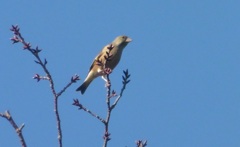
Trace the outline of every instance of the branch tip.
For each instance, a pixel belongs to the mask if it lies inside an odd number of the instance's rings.
[[[144,140],[137,140],[136,143],[137,147],[146,147],[147,145],[147,140],[143,141]]]
[[[76,75],[72,76],[71,81],[72,83],[76,83],[79,79],[80,81],[80,79],[79,75],[75,74]]]

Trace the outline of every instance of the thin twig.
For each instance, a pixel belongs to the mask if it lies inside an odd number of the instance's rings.
[[[109,125],[111,114],[112,109],[111,108],[110,101],[111,95],[110,96],[111,91],[111,82],[109,76],[109,74],[107,74],[107,85],[106,83],[107,87],[107,94],[106,101],[108,110],[107,108],[107,114],[104,125],[105,127],[105,132],[103,138],[104,140],[103,147],[107,147],[107,145],[108,141],[112,138],[110,138],[109,127],[108,127]]]
[[[105,133],[103,139],[104,137],[104,140],[103,147],[107,147],[108,141],[110,141],[111,137],[110,139],[109,126],[109,124],[112,110],[113,110],[119,101],[122,96],[127,84],[131,81],[129,79],[130,75],[128,74],[128,70],[124,71],[122,72],[124,72],[123,81],[123,86],[121,90],[120,94],[116,99],[112,105],[110,105],[110,100],[114,95],[115,97],[115,92],[113,91],[111,96],[110,90],[111,92],[111,86],[110,82],[111,83],[109,78],[109,74],[107,74],[107,80],[108,84],[107,89],[107,96],[106,100],[107,104],[107,109],[108,107],[106,119],[104,124],[105,126]]]
[[[111,109],[115,109],[113,108],[115,107],[122,96],[124,91],[126,87],[126,84],[123,84],[123,86],[119,95],[115,100],[113,104],[111,105]]]
[[[71,79],[71,81],[60,91],[57,95],[58,97],[61,96],[62,93],[66,91],[66,89],[70,87],[74,82],[75,84],[77,80],[81,80],[80,79],[78,75],[74,75]]]
[[[136,143],[137,147],[146,147],[147,145],[147,140],[143,141],[144,140],[137,140]]]
[[[42,61],[40,57],[39,58],[39,53],[40,51],[37,46],[36,49],[32,48],[31,47],[30,43],[27,43],[22,36],[20,32],[20,28],[17,26],[12,26],[11,31],[13,31],[14,35],[15,36],[11,39],[13,42],[14,43],[21,42],[23,45],[23,49],[25,49],[29,51],[34,55],[37,60],[34,61],[41,66],[46,74],[48,78],[48,80],[50,84],[50,88],[53,94],[54,100],[54,111],[56,116],[57,124],[58,134],[58,138],[59,146],[62,147],[62,135],[61,124],[60,117],[58,111],[58,95],[57,95],[55,90],[54,83],[53,79],[49,71],[46,66],[47,62],[47,60]]]
[[[79,110],[83,110],[88,113],[92,116],[96,118],[102,122],[103,123],[105,123],[105,120],[95,113],[88,109],[84,106],[81,104],[80,104],[78,99],[74,99],[74,101],[73,105],[77,106],[78,108],[79,106]]]
[[[24,129],[24,124],[23,124],[19,127],[17,126],[9,111],[4,112],[6,113],[0,113],[0,116],[7,119],[12,126],[15,130],[18,135],[19,138],[21,143],[22,147],[26,147],[27,146],[24,139],[22,132],[23,127]]]
[[[46,66],[48,62],[47,61],[46,59],[42,60],[39,55],[39,52],[41,52],[41,49],[38,48],[38,45],[36,48],[32,48],[30,44],[31,43],[26,42],[22,36],[20,32],[20,28],[17,26],[12,26],[12,28],[10,30],[14,33],[14,37],[10,39],[13,41],[13,45],[15,43],[21,42],[23,45],[23,49],[26,50],[30,51],[35,57],[38,60],[35,60],[35,63],[39,64],[43,69],[46,74],[46,78],[45,76],[41,76],[37,74],[32,78],[37,79],[37,81],[40,81],[41,79],[48,80],[50,84],[50,88],[52,92],[54,99],[54,110],[57,122],[58,138],[59,146],[62,147],[62,133],[60,116],[58,110],[58,99],[61,95],[71,84],[77,82],[75,81],[79,80],[79,76],[75,75],[67,85],[58,93],[56,92],[54,84],[54,81],[49,71]]]

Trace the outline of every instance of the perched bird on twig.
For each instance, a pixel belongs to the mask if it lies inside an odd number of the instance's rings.
[[[83,95],[87,88],[94,79],[99,76],[103,76],[101,77],[106,80],[104,77],[106,74],[105,75],[104,70],[105,68],[109,68],[112,70],[116,67],[119,62],[120,61],[123,49],[125,48],[128,43],[132,41],[132,39],[126,36],[118,36],[113,42],[105,46],[102,50],[96,57],[93,62],[89,70],[89,72],[84,82],[81,86],[76,89],[76,91],[81,91],[81,92]]]

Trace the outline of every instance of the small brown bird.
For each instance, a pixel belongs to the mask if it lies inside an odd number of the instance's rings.
[[[119,62],[121,58],[122,52],[125,47],[128,43],[132,41],[132,39],[126,36],[118,36],[113,42],[105,46],[102,50],[96,57],[93,62],[89,70],[89,72],[84,82],[81,86],[76,89],[76,91],[81,91],[81,92],[83,95],[87,88],[94,79],[99,76],[102,76],[104,80],[104,76],[103,67],[101,66],[99,66],[99,61],[105,65],[105,68],[109,68],[112,70],[114,69]],[[109,52],[109,47],[113,47],[112,48],[110,52],[110,60],[108,61],[106,61],[106,52]]]

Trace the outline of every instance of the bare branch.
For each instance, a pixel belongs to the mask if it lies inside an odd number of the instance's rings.
[[[56,116],[57,124],[58,134],[58,138],[59,146],[62,147],[62,134],[60,118],[58,111],[58,96],[56,93],[55,87],[54,86],[54,82],[52,77],[49,71],[46,66],[47,65],[47,61],[45,58],[44,61],[40,58],[39,53],[41,51],[38,47],[34,48],[31,47],[30,43],[25,41],[20,32],[20,28],[17,26],[12,26],[12,27],[10,30],[14,33],[14,37],[10,40],[12,40],[14,44],[15,43],[21,42],[23,45],[23,49],[26,50],[27,50],[32,53],[32,54],[37,60],[34,61],[41,66],[46,74],[46,77],[42,77],[37,74],[32,78],[37,79],[37,81],[40,81],[40,79],[47,79],[50,83],[50,88],[53,94],[54,98],[54,111]]]
[[[115,107],[122,96],[123,93],[125,89],[127,84],[130,82],[129,77],[130,79],[130,74],[128,74],[128,69],[125,71],[123,71],[124,75],[125,76],[121,76],[123,77],[123,82],[122,80],[123,86],[121,90],[120,94],[116,99],[114,103],[112,104],[111,109],[113,109]]]
[[[71,81],[60,91],[57,95],[58,97],[61,96],[62,93],[66,91],[66,89],[72,85],[72,84],[78,82],[76,81],[80,80],[79,76],[78,75],[74,75],[71,79]]]
[[[19,138],[21,143],[22,147],[26,147],[27,146],[24,139],[22,132],[23,127],[24,129],[24,124],[23,124],[19,127],[17,126],[9,111],[4,112],[6,113],[0,113],[0,116],[7,119],[12,126],[15,130],[18,135]]]
[[[10,29],[13,33],[14,35],[12,39],[11,37],[11,41],[14,43],[12,44],[19,43],[19,42],[23,44],[23,48],[24,50],[28,50],[36,58],[35,63],[39,64],[42,68],[43,70],[46,74],[46,76],[41,76],[38,74],[37,74],[32,78],[35,79],[39,82],[41,80],[48,80],[50,84],[50,88],[54,98],[54,110],[56,117],[57,122],[58,138],[59,146],[62,147],[62,134],[60,116],[58,110],[58,99],[61,94],[73,83],[75,83],[78,79],[79,81],[79,76],[75,75],[75,76],[71,78],[71,80],[61,91],[57,93],[55,89],[54,82],[54,81],[46,65],[48,64],[47,59],[42,60],[39,55],[39,53],[42,51],[37,45],[36,48],[32,48],[30,43],[25,41],[20,32],[20,28],[16,25],[15,27],[13,24],[11,29]]]
[[[137,140],[136,143],[137,147],[146,147],[147,145],[147,140],[143,141],[144,140]]]
[[[94,113],[90,110],[85,107],[81,104],[80,104],[78,99],[75,99],[73,100],[74,102],[72,105],[79,107],[79,110],[81,110],[81,109],[88,113],[92,116],[96,118],[102,122],[103,123],[105,123],[105,120],[98,115]]]
[[[106,119],[104,124],[105,126],[105,133],[103,139],[104,137],[104,140],[103,147],[107,147],[107,145],[108,141],[112,138],[108,137],[110,136],[109,129],[109,124],[112,110],[113,110],[119,101],[122,96],[123,93],[126,87],[126,86],[130,81],[129,79],[130,75],[128,74],[128,70],[122,72],[124,73],[123,80],[123,86],[121,90],[120,95],[117,97],[112,105],[110,103],[110,99],[115,96],[116,96],[116,92],[113,90],[111,94],[111,86],[110,82],[111,83],[109,78],[109,74],[107,74],[107,84],[105,85],[109,85],[107,87],[107,96],[106,101],[108,110],[107,113]]]

